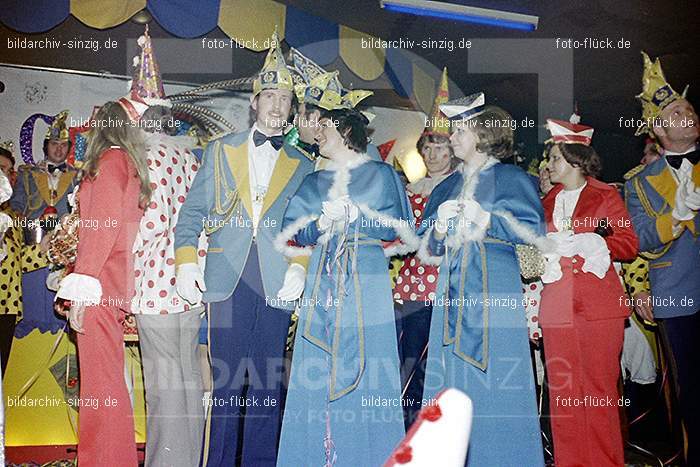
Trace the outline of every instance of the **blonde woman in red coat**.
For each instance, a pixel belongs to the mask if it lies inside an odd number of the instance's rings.
[[[624,466],[624,456],[618,408],[618,384],[625,318],[631,313],[619,278],[612,261],[634,260],[638,250],[638,241],[622,199],[614,188],[596,179],[601,169],[600,160],[594,149],[589,146],[593,129],[582,125],[548,120],[554,143],[548,151],[548,170],[554,187],[543,200],[548,236],[556,246],[556,252],[547,255],[548,263],[541,300],[540,321],[543,333],[556,466]]]
[[[133,295],[133,244],[143,212],[151,191],[145,160],[145,151],[138,130],[131,125],[126,113],[117,103],[107,102],[96,114],[89,140],[78,197],[81,222],[75,270],[62,280],[56,296],[73,301],[68,316],[71,328],[76,332],[80,370],[80,402],[78,464],[85,466],[137,466],[137,460],[132,407],[124,378],[124,354],[122,322]]]

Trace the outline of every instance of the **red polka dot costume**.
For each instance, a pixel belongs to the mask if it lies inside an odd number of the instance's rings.
[[[396,279],[396,283],[393,292],[394,300],[411,301],[430,301],[434,300],[438,276],[438,267],[426,265],[422,264],[418,258],[413,255],[409,255],[405,260]],[[421,224],[423,211],[426,205],[429,195],[423,194],[423,192],[415,193],[409,190],[417,185],[420,181],[415,184],[411,184],[407,186],[407,193],[417,225]],[[438,183],[431,183],[430,191]]]
[[[176,279],[174,243],[174,231],[178,218],[178,214],[196,174],[199,164],[194,155],[185,143],[191,142],[187,137],[149,136],[147,156],[147,162],[153,191],[150,202],[142,219],[134,246],[135,262],[135,289],[136,293],[132,306],[132,313],[155,314],[177,313],[189,310],[190,305],[180,298],[176,291]],[[200,266],[203,270],[207,247],[206,236],[202,233],[199,243],[198,252]]]
[[[531,283],[523,284],[523,293],[529,337],[532,339],[538,339],[542,337],[542,332],[539,325],[539,311],[541,294],[543,287],[543,283],[539,280]]]

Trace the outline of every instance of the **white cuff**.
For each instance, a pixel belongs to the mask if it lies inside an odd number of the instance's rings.
[[[56,297],[68,300],[82,302],[86,304],[96,304],[100,303],[102,296],[102,288],[99,280],[91,276],[75,273],[71,273],[60,282]]]
[[[673,208],[672,213],[673,218],[679,221],[685,221],[693,219],[695,217],[695,213],[688,208],[684,204],[685,209],[679,209],[676,207]]]

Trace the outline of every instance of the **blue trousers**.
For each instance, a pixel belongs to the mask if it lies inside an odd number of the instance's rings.
[[[411,426],[421,408],[421,404],[427,358],[427,345],[429,336],[432,306],[422,301],[404,301],[403,304],[395,304],[396,321],[399,352],[402,389],[404,391],[403,406],[406,431]]]
[[[240,466],[263,467],[275,465],[278,445],[284,394],[284,357],[286,337],[290,324],[290,312],[268,306],[263,288],[256,246],[253,245],[240,279],[231,297],[223,301],[211,304],[209,319],[210,325],[209,334],[213,373],[213,387],[211,404],[211,419],[207,431],[204,464],[208,466]]]
[[[700,461],[699,447],[700,431],[700,404],[698,400],[697,391],[700,386],[700,378],[698,374],[698,368],[700,364],[700,310],[693,315],[668,318],[661,320],[661,327],[670,346],[675,368],[675,376],[680,405],[681,417],[685,427],[688,442],[687,446],[686,465],[695,467]]]

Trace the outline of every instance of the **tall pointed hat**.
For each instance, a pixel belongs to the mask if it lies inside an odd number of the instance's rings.
[[[441,80],[437,92],[429,119],[423,133],[429,135],[439,135],[449,137],[449,131],[450,125],[449,120],[440,109],[441,105],[446,104],[449,100],[449,93],[447,69],[446,66],[443,70]]]
[[[281,44],[277,32],[275,28],[271,41],[271,46],[266,57],[264,64],[253,84],[253,95],[255,96],[265,89],[284,89],[294,92],[294,81],[291,73],[286,64],[281,48]]]
[[[682,94],[678,94],[670,85],[667,81],[662,70],[660,61],[658,57],[652,62],[650,58],[646,53],[642,51],[644,67],[642,79],[642,84],[643,88],[642,93],[636,96],[642,102],[642,123],[635,133],[636,137],[645,133],[653,134],[653,122],[669,104],[679,99],[684,99],[687,92],[688,86],[686,86]]]
[[[134,71],[129,94],[118,101],[127,112],[132,120],[137,121],[149,107],[159,105],[171,107],[171,102],[166,97],[160,72],[153,48],[148,26],[146,24],[145,33],[136,41],[142,51],[133,60]]]

